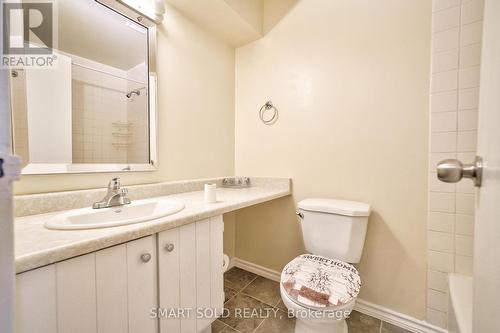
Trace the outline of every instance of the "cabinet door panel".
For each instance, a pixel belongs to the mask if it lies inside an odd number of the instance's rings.
[[[218,309],[219,315],[222,314],[222,309],[224,304],[223,269],[223,231],[224,225],[222,216],[218,216],[211,219],[210,226],[210,251],[211,255],[210,259],[211,265],[211,307],[214,309]]]
[[[50,265],[45,267],[40,268],[20,274],[16,275],[16,333],[53,333],[57,332],[56,297],[56,280],[55,265]]]
[[[57,298],[57,311],[58,333],[92,333],[97,331],[96,308],[95,262],[95,252],[87,255],[82,256],[61,262],[56,264]]]
[[[197,309],[204,312],[204,314],[210,314],[204,310],[206,309],[210,309],[211,305],[211,262],[210,230],[211,224],[209,219],[196,223],[196,281],[197,303]],[[197,331],[199,332],[209,326],[211,319],[209,318],[197,318]]]
[[[222,215],[218,217],[201,221],[159,233],[158,238],[159,260],[159,288],[160,308],[165,309],[167,314],[172,314],[167,310],[186,309],[192,309],[190,318],[179,317],[173,318],[164,318],[160,316],[160,333],[177,333],[182,332],[191,333],[204,331],[217,316],[221,314],[224,299],[223,284],[223,226]],[[206,318],[197,318],[198,310],[205,310]],[[173,245],[168,252],[165,247],[169,244]],[[218,314],[212,314],[214,309],[219,309]]]
[[[96,267],[97,327],[98,333],[121,333],[128,332],[127,284],[127,274],[126,245],[120,245],[96,252]]]
[[[181,227],[179,232],[180,254],[180,263],[179,267],[180,271],[180,307],[183,309],[195,309],[197,293],[196,288],[196,224],[192,223]],[[181,332],[186,333],[191,333],[196,332],[196,320],[195,313],[191,313],[190,316],[186,316],[186,318],[181,318]]]
[[[160,233],[158,236],[159,270],[159,305],[161,309],[176,309],[180,307],[180,298],[179,255],[180,251],[179,240],[179,228],[175,228]],[[180,319],[176,317],[160,317],[160,333],[180,333]],[[170,252],[165,248],[170,245]]]
[[[158,325],[157,320],[151,317],[151,309],[157,307],[157,277],[156,236],[150,236],[126,244],[127,250],[128,293],[128,297],[129,333],[152,333],[157,332]],[[150,260],[145,262],[141,255],[150,254]]]

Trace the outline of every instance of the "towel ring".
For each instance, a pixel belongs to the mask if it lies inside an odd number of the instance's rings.
[[[266,125],[273,125],[277,121],[279,117],[279,113],[277,108],[273,105],[272,101],[268,101],[260,108],[259,115],[259,116],[262,122]],[[264,116],[267,111],[271,110],[272,112],[272,117],[268,119],[267,120]]]

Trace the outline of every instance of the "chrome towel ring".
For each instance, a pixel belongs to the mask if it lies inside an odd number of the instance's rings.
[[[259,115],[259,116],[262,122],[266,125],[273,125],[277,121],[279,117],[279,113],[277,108],[273,105],[272,101],[268,101],[260,108]],[[265,117],[265,115],[267,111],[268,111],[272,113],[271,117]]]

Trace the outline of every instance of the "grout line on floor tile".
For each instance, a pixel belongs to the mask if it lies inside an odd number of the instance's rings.
[[[249,283],[242,288],[241,289],[239,292],[242,293],[245,288],[246,288],[260,276],[256,275]]]
[[[228,287],[227,288],[235,292],[236,293],[232,296],[226,301],[223,303],[225,304],[227,303],[236,296],[239,292],[235,291],[235,290]]]
[[[266,318],[263,320],[262,321],[252,332],[254,333],[258,330],[261,325],[263,325],[264,321],[268,319],[269,318]]]
[[[218,319],[216,319],[226,327],[229,327],[230,328],[236,332],[241,333],[241,332],[227,324],[222,321]]]
[[[261,303],[272,308],[276,308],[274,306],[270,305],[267,303],[253,296],[243,293],[240,293],[243,295],[253,299],[259,302],[260,303]]]
[[[229,289],[235,292],[236,292],[238,291],[233,288],[229,287],[225,285],[226,279],[224,282],[224,287]]]
[[[243,292],[241,292],[241,294],[249,297],[254,299],[255,300],[259,301],[259,302],[264,304],[265,305],[269,306],[273,308],[276,308],[276,306],[274,306],[256,297]]]
[[[277,302],[273,307],[278,308],[278,306],[282,300],[281,297],[281,291],[280,293],[280,297]]]
[[[235,294],[226,301],[223,303],[226,304],[235,297],[238,293]]]

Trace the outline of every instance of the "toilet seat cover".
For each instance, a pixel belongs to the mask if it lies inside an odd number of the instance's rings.
[[[292,301],[307,307],[322,309],[341,306],[350,302],[357,297],[360,290],[361,282],[359,274],[355,267],[342,261],[316,255],[304,254],[297,257],[287,264],[283,270],[281,276],[281,283],[283,288]]]

